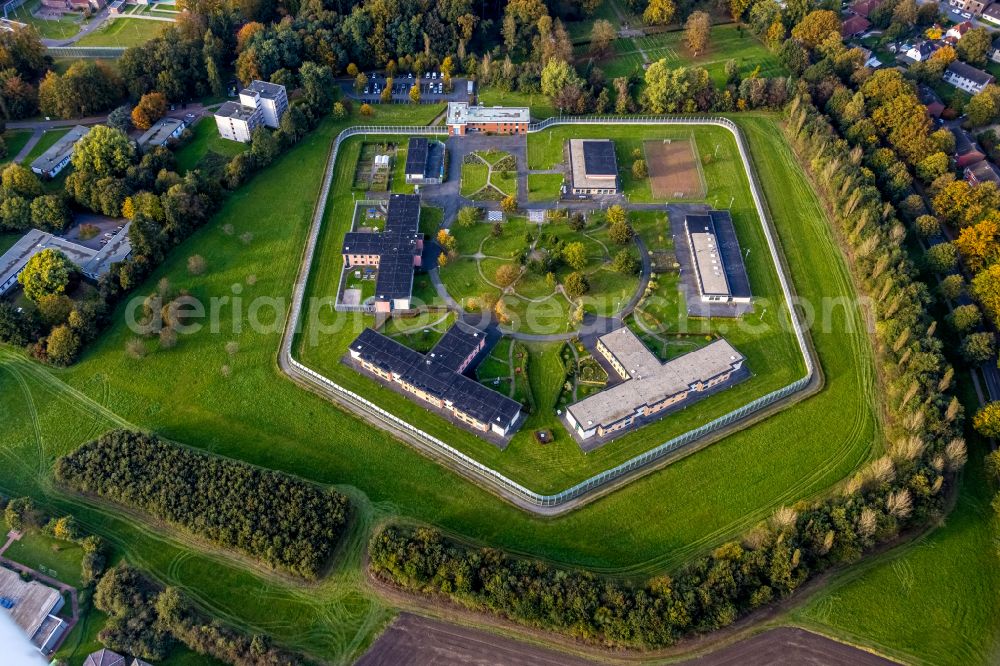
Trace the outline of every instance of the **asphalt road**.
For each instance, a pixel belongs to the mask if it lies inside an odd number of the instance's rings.
[[[357,662],[358,666],[453,666],[472,664],[484,666],[587,666],[598,662],[484,631],[409,614],[403,612]],[[761,633],[711,653],[682,663],[694,666],[888,666],[896,663],[868,652],[798,628],[783,627]]]

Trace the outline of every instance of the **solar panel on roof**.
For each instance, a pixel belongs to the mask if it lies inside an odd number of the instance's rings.
[[[405,174],[417,174],[424,175],[428,156],[428,139],[424,137],[409,138],[406,164],[405,169]]]

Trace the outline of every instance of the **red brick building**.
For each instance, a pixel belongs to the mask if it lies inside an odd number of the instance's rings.
[[[483,132],[497,134],[527,134],[530,118],[528,107],[494,107],[472,106],[464,102],[450,102],[448,106],[447,123],[449,134],[453,136],[463,136],[469,133]]]

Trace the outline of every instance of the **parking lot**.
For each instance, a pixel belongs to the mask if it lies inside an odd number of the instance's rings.
[[[468,79],[452,78],[452,90],[449,92],[445,90],[443,79],[439,72],[429,72],[420,77],[412,73],[405,74],[399,73],[394,77],[390,102],[382,102],[382,93],[388,82],[384,74],[368,73],[368,85],[360,92],[356,90],[354,80],[345,79],[340,82],[344,94],[356,100],[373,104],[386,103],[412,103],[409,94],[410,90],[416,82],[420,85],[421,103],[440,103],[452,101],[469,101]]]

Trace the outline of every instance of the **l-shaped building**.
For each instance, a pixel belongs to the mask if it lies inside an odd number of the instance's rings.
[[[486,347],[486,335],[482,332],[459,323],[452,326],[427,354],[422,354],[370,328],[364,330],[350,345],[349,354],[354,363],[383,382],[399,389],[447,413],[474,431],[506,437],[516,430],[522,405],[510,398],[490,389],[464,374]]]
[[[599,337],[596,349],[610,364],[624,381],[570,405],[566,412],[566,419],[572,431],[582,440],[605,437],[660,416],[667,409],[693,399],[699,394],[706,394],[724,382],[738,377],[746,358],[724,339],[717,340],[702,348],[662,363],[629,328],[625,327]]]

